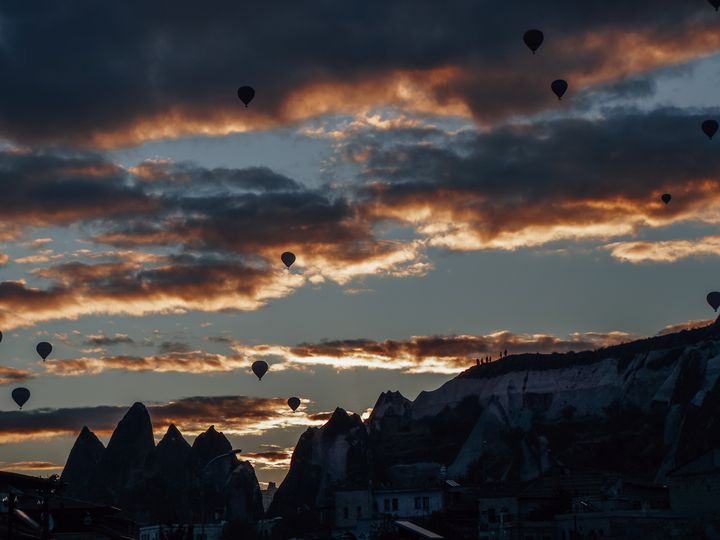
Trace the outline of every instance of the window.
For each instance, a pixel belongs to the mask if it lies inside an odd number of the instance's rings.
[[[420,510],[421,508],[421,498],[419,497],[415,497],[414,500],[414,506],[415,510]]]
[[[398,500],[397,498],[393,498],[392,501],[392,510],[394,511],[398,511],[399,503],[398,505]]]
[[[356,509],[356,515],[357,519],[361,519],[362,517],[362,509],[359,505]]]
[[[378,505],[377,501],[373,501],[373,510],[374,512],[378,512]]]
[[[384,499],[384,510],[386,511],[390,511],[390,499],[386,499],[388,498]]]
[[[488,522],[493,523],[497,522],[497,518],[495,509],[493,508],[489,508],[488,511]]]
[[[429,496],[428,498],[427,496],[422,498],[423,509],[424,511],[428,511],[429,509]]]
[[[343,519],[348,519],[349,515],[349,512],[348,507],[344,507],[343,510]]]

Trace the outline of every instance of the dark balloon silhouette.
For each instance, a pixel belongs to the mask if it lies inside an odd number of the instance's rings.
[[[718,307],[720,307],[720,292],[714,291],[712,292],[711,292],[707,295],[706,299],[708,303],[714,310],[715,311],[717,311]]]
[[[542,31],[536,29],[532,29],[525,32],[523,38],[524,42],[528,48],[532,51],[533,55],[539,48],[544,40],[544,35]]]
[[[661,200],[667,205],[671,200],[672,198],[670,194],[666,193],[661,196]]]
[[[261,380],[263,376],[267,373],[269,367],[266,361],[258,360],[260,361],[255,361],[252,365],[252,370],[259,380]]]
[[[290,408],[295,412],[300,405],[301,404],[301,400],[299,398],[295,397],[290,397],[287,402]]]
[[[2,332],[0,330],[0,342],[2,342],[3,336]]]
[[[29,400],[30,396],[30,392],[27,388],[22,387],[12,390],[12,398],[21,410],[24,404]]]
[[[561,100],[563,95],[565,94],[568,88],[568,84],[564,79],[559,79],[551,82],[551,88],[553,92],[558,98],[558,100]]]
[[[717,133],[719,125],[717,121],[713,120],[707,120],[702,123],[702,131],[707,135],[710,140]]]
[[[237,93],[240,100],[244,103],[246,108],[247,108],[249,104],[253,99],[255,94],[255,90],[249,86],[243,86],[238,89]]]
[[[52,345],[47,342],[41,342],[37,344],[36,349],[37,352],[44,361],[51,354],[52,350]]]
[[[717,12],[720,8],[720,0],[708,0],[709,2],[715,9]]]
[[[295,262],[296,258],[296,256],[291,252],[286,252],[282,253],[281,258],[282,262],[289,268]]]

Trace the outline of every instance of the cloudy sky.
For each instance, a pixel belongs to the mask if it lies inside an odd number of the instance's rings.
[[[451,378],[483,356],[517,352],[584,350],[703,322],[712,316],[704,295],[720,286],[720,139],[710,141],[699,128],[703,120],[720,117],[720,17],[706,0],[494,2],[484,0],[436,2],[412,0],[253,4],[219,1],[211,8],[190,1],[101,3],[88,0],[44,5],[12,0],[0,6],[0,330],[0,468],[45,475],[60,471],[77,432],[86,424],[106,442],[117,421],[135,400],[148,405],[158,440],[172,422],[191,440],[212,423],[253,461],[261,481],[281,480],[299,433],[322,422],[337,405],[363,415],[383,390],[399,390],[410,398]],[[522,42],[528,28],[543,29],[546,41],[534,56]],[[19,385],[31,389],[30,402],[19,412],[9,395]],[[255,99],[245,108],[235,93],[242,84],[255,87]],[[258,358],[270,363],[270,373],[260,382],[249,370]],[[550,91],[551,81],[566,78],[570,87],[561,102]],[[53,353],[44,364],[34,352],[37,341],[51,341]],[[288,271],[279,259],[283,251],[294,251],[298,260]],[[304,403],[294,415],[284,402],[294,394]]]

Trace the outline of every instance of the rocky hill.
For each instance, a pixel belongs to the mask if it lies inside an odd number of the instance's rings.
[[[211,427],[196,438],[191,447],[175,425],[171,425],[159,443],[155,446],[152,425],[147,409],[140,403],[135,403],[116,427],[106,448],[87,427],[83,428],[71,451],[61,478],[67,484],[66,493],[71,496],[119,507],[128,516],[141,523],[167,523],[200,522],[203,514],[209,519],[216,514],[227,519],[254,521],[262,515],[262,500],[256,476],[250,463],[239,460],[234,456],[218,460],[205,468],[212,458],[231,450],[231,445],[225,436]]]
[[[593,351],[559,354],[523,354],[472,367],[434,391],[422,392],[413,403],[394,391],[381,394],[367,423],[338,409],[325,427],[308,429],[298,441],[287,478],[279,488],[270,515],[287,515],[306,505],[327,505],[334,486],[389,485],[439,481],[441,474],[467,483],[489,480],[530,480],[549,470],[614,472],[661,482],[674,465],[720,443],[720,323],[706,327],[655,337]]]

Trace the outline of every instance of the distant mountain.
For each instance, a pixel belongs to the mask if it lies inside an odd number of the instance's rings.
[[[191,447],[176,427],[172,424],[156,447],[148,410],[140,403],[135,403],[116,427],[106,449],[89,429],[83,428],[71,451],[62,475],[62,480],[67,483],[67,493],[74,497],[117,506],[128,516],[141,523],[167,523],[198,522],[204,518],[211,519],[216,515],[225,519],[256,520],[263,514],[262,499],[257,479],[250,463],[240,461],[234,456],[218,460],[205,467],[215,457],[232,449],[226,437],[212,426],[196,438]]]
[[[338,409],[323,428],[310,428],[302,435],[295,450],[288,475],[279,488],[269,512],[273,515],[290,515],[304,505],[327,505],[334,487],[363,485],[388,486],[438,482],[443,474],[466,483],[487,480],[530,480],[548,471],[606,471],[662,482],[672,466],[720,443],[720,323],[592,351],[560,354],[526,354],[509,356],[492,363],[474,366],[435,390],[421,393],[412,403],[397,392],[382,393],[366,423]]]

